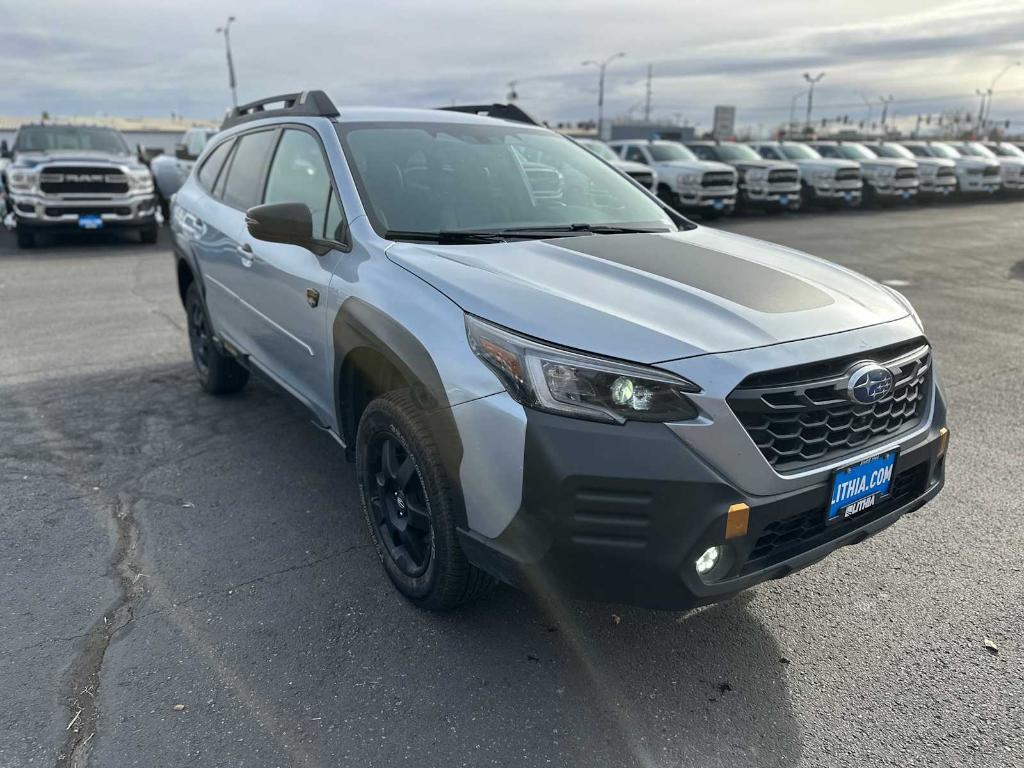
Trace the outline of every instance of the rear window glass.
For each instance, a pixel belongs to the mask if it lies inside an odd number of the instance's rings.
[[[262,191],[262,182],[266,174],[268,156],[277,133],[274,129],[243,135],[238,141],[238,145],[229,168],[222,199],[228,205],[243,210],[247,209],[258,204]]]
[[[213,186],[222,167],[229,153],[233,142],[229,140],[217,146],[210,154],[204,162],[198,172],[198,181],[207,191],[212,190]]]

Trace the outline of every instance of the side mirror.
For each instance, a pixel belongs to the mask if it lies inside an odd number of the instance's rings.
[[[189,160],[194,159],[189,153],[187,149],[185,144],[175,144],[174,154],[177,159],[184,160]]]
[[[246,211],[246,226],[250,235],[260,241],[295,245],[305,248],[320,256],[331,250],[332,245],[313,236],[312,214],[308,206],[303,203],[277,203],[256,206]]]
[[[12,153],[6,140],[2,140],[0,143],[0,157],[5,158],[12,158]]]

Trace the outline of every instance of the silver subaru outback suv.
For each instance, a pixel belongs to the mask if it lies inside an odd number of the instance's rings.
[[[928,339],[914,310],[900,294],[838,266],[780,246],[693,225],[607,163],[508,104],[437,109],[337,109],[321,91],[265,99],[233,110],[174,200],[171,219],[178,282],[200,385],[213,394],[236,392],[255,371],[298,399],[354,462],[366,521],[386,573],[401,593],[423,608],[449,608],[478,596],[498,580],[548,593],[672,609],[709,603],[807,566],[842,546],[862,541],[933,498],[943,485],[948,431]]]

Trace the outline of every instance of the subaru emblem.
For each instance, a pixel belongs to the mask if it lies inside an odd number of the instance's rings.
[[[874,363],[867,363],[857,367],[851,372],[847,384],[847,396],[851,401],[861,404],[874,404],[891,393],[893,388],[893,375],[889,370]]]

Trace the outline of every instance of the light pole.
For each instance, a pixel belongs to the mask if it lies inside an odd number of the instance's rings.
[[[513,80],[508,82],[508,89],[507,99],[510,103],[514,103],[518,98],[518,94],[516,88],[518,81]]]
[[[582,66],[596,66],[599,70],[598,113],[597,126],[598,139],[603,139],[603,112],[604,98],[605,76],[608,65],[615,60],[626,56],[625,52],[619,52],[602,61],[589,60],[582,62]]]
[[[979,122],[981,123],[980,127],[983,132],[984,126],[990,116],[992,99],[996,83],[1013,67],[1022,66],[1022,61],[1016,61],[1008,64],[993,78],[986,92],[987,99],[987,103],[983,100],[983,112]]]
[[[795,116],[795,104],[799,98],[808,93],[809,92],[805,89],[798,92],[792,96],[789,117],[789,122],[787,128],[788,133],[793,133],[796,125]]]
[[[235,108],[238,104],[237,100],[236,81],[231,50],[229,33],[230,25],[236,20],[234,16],[229,16],[225,25],[216,29],[217,34],[223,34],[225,40],[227,64],[229,77],[229,84],[232,95],[232,103]]]
[[[886,122],[890,105],[894,100],[894,96],[890,95],[887,97],[880,97],[883,108],[881,118],[881,128],[884,137],[886,130]]]
[[[809,83],[809,89],[808,94],[805,125],[809,129],[811,122],[812,107],[814,88],[815,86],[825,75],[824,71],[813,77],[810,74],[805,72],[803,75],[804,79]]]

